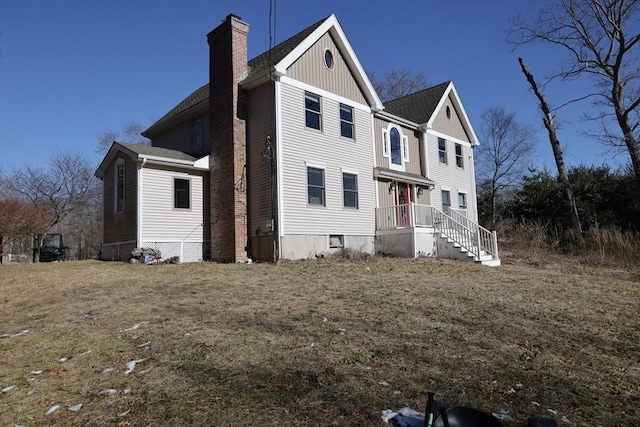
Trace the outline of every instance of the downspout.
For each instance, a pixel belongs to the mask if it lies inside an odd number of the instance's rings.
[[[284,206],[283,199],[284,195],[283,186],[283,145],[281,115],[281,82],[278,75],[274,80],[275,104],[275,145],[276,157],[277,189],[276,194],[278,206],[278,254],[277,256],[278,260],[282,259],[283,255],[284,222]]]
[[[138,164],[138,172],[137,177],[138,181],[137,190],[137,219],[136,223],[137,235],[137,240],[136,247],[141,247],[143,234],[142,233],[142,202],[143,180],[143,169],[147,161],[147,157],[142,157],[142,162]]]
[[[427,128],[426,124],[419,127],[422,131],[421,138],[421,172],[424,177],[428,178],[430,174],[430,169],[428,161],[428,149]]]

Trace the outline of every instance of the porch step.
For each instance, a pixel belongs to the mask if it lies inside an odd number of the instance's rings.
[[[495,260],[492,255],[486,253],[483,249],[478,257],[467,248],[462,245],[453,235],[457,233],[446,232],[442,231],[440,234],[440,239],[445,239],[447,243],[451,245],[455,248],[462,254],[466,254],[467,258],[471,261],[484,265],[489,266],[500,266],[501,262],[499,258]]]

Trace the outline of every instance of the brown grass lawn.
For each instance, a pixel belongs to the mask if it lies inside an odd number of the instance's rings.
[[[506,425],[525,425],[526,416],[535,414],[554,417],[561,426],[640,426],[640,269],[599,268],[561,263],[534,266],[513,263],[494,268],[430,259],[408,260],[376,258],[358,261],[323,260],[267,265],[220,265],[211,263],[151,266],[92,261],[0,266],[0,424],[4,426],[81,425],[155,426],[159,425],[256,426],[383,426],[381,411],[409,406],[422,411],[427,391],[434,390],[439,399],[513,417]]]

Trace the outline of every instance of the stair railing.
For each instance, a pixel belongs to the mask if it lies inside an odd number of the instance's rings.
[[[453,215],[448,215],[433,206],[434,229],[453,240],[479,259],[484,254],[489,255],[494,259],[498,259],[497,237],[496,232],[492,232],[472,221],[455,211],[449,211]]]

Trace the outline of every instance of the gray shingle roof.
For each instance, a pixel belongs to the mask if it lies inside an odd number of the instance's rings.
[[[249,76],[254,75],[281,61],[287,55],[325,21],[330,17],[325,17],[314,24],[275,46],[273,49],[267,51],[248,61],[249,72]],[[190,109],[208,100],[209,96],[209,84],[207,83],[192,93],[143,132],[143,135],[152,134],[154,130],[173,119],[186,112]]]
[[[280,43],[273,48],[250,60],[248,63],[249,69],[250,67],[249,75],[257,74],[260,71],[266,69],[270,66],[278,63],[325,21],[329,18],[329,16],[322,19],[286,40]]]
[[[171,159],[190,161],[196,161],[196,158],[178,150],[174,150],[160,147],[156,147],[144,145],[127,143],[119,142],[115,142],[115,143],[124,147],[140,155],[154,156],[159,157]]]
[[[385,110],[391,114],[398,116],[419,124],[425,123],[430,119],[450,82],[450,80],[423,90],[385,103]]]
[[[145,137],[148,134],[153,134],[153,131],[172,119],[186,112],[190,109],[204,102],[207,102],[209,97],[209,84],[205,84],[193,92],[177,105],[168,112],[142,133]]]

